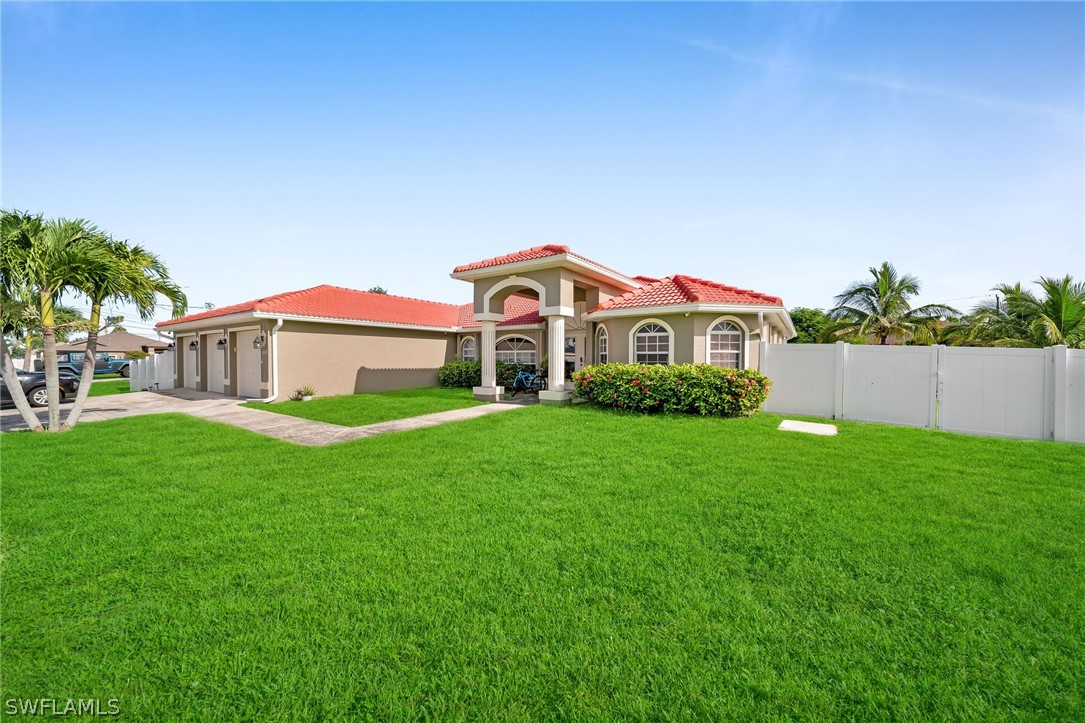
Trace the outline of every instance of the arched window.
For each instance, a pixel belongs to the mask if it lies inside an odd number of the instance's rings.
[[[608,352],[609,348],[608,339],[608,334],[605,326],[600,326],[597,331],[596,344],[596,353],[597,363],[604,364],[608,362]]]
[[[671,342],[669,330],[660,323],[650,322],[644,324],[635,331],[634,338],[634,359],[635,363],[656,364],[670,364]]]
[[[743,339],[742,330],[734,323],[727,321],[719,321],[710,328],[708,336],[708,363],[715,366],[738,369],[742,368],[742,345]]]
[[[477,349],[474,337],[466,337],[461,344],[461,351],[460,356],[463,361],[475,361],[477,358]]]
[[[508,363],[536,364],[536,345],[533,341],[525,337],[505,337],[497,342],[495,348],[497,361]]]

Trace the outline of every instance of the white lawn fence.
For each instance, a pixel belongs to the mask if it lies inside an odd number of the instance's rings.
[[[171,349],[159,354],[153,354],[143,359],[131,361],[130,368],[130,391],[159,390],[168,390],[174,388],[174,354]]]
[[[941,429],[962,433],[1026,439],[1052,439],[1085,443],[1085,350],[1071,350],[1063,346],[1036,349],[850,345],[840,342],[833,344],[761,344],[761,371],[773,381],[772,391],[763,408],[769,412],[867,421]]]

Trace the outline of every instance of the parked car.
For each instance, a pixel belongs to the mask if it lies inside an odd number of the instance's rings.
[[[130,368],[130,359],[114,359],[104,352],[98,352],[95,356],[95,375],[116,373],[125,378],[129,378]],[[58,367],[61,372],[80,376],[82,372],[82,367],[86,352],[59,352],[57,356],[58,360]],[[43,371],[44,365],[42,360],[38,359],[34,361],[36,371]]]
[[[44,407],[48,405],[48,399],[44,372],[28,372],[17,370],[17,376],[30,405],[36,407]],[[61,401],[69,397],[74,398],[79,388],[79,378],[69,373],[62,373],[59,378]],[[14,403],[5,382],[0,377],[0,403],[7,404]]]

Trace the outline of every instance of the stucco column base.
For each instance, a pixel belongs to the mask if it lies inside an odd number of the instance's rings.
[[[504,392],[504,386],[498,386],[490,387],[480,386],[478,387],[473,387],[473,395],[475,400],[487,402],[497,402],[502,399]]]
[[[547,390],[542,390],[537,393],[541,404],[548,405],[567,405],[571,404],[572,398],[572,390],[559,390],[555,391]]]

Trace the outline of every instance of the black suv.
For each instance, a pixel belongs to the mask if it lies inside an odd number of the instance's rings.
[[[19,381],[31,406],[38,407],[48,406],[48,399],[45,376],[44,372],[26,372],[17,370]],[[79,379],[72,374],[60,373],[59,380],[61,401],[68,397],[74,398],[79,388]],[[5,382],[0,377],[0,403],[7,404],[14,403]]]

